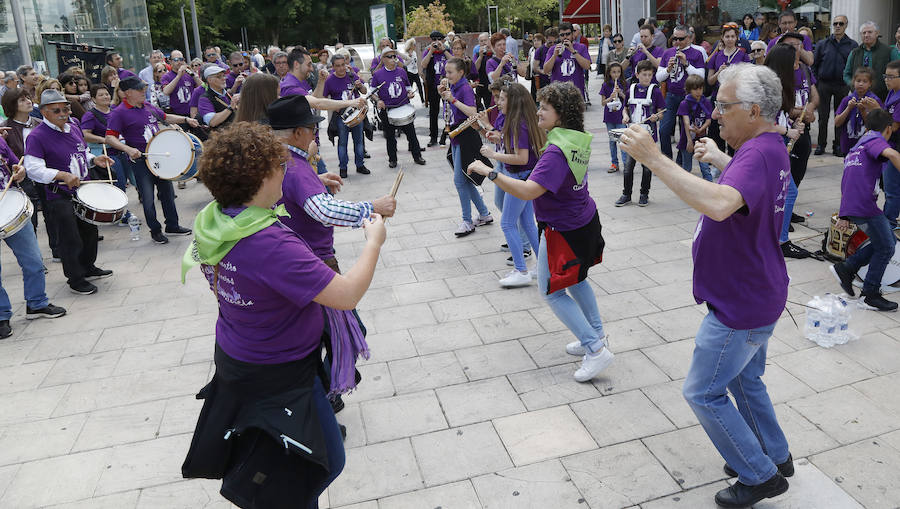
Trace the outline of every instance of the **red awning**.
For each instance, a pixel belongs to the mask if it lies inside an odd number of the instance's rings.
[[[600,12],[600,0],[570,0],[563,13],[563,21],[574,23],[601,23]]]

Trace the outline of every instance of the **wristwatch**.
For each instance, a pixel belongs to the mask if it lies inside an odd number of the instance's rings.
[[[490,171],[487,176],[487,177],[490,181],[494,181],[497,178],[498,174],[496,171]]]

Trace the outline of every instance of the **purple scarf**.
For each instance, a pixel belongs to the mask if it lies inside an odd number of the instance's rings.
[[[862,117],[858,107],[850,113],[847,125],[847,137],[853,139],[859,139],[865,131],[865,129]],[[862,98],[853,90],[848,96],[852,99],[856,99],[858,103]],[[874,95],[869,92],[863,97],[872,96],[874,99]]]
[[[323,305],[329,323],[332,361],[331,368],[331,380],[329,397],[349,392],[356,388],[355,373],[355,363],[359,356],[369,360],[369,349],[357,318],[353,311],[347,310],[337,310]]]

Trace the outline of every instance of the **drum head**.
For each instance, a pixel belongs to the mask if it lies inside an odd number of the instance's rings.
[[[156,133],[147,145],[147,154],[146,159],[148,167],[154,174],[163,179],[174,179],[188,170],[192,165],[194,158],[194,144],[187,134],[182,131],[174,129],[163,129]]]
[[[10,188],[6,194],[0,202],[0,226],[9,224],[20,215],[25,208],[28,199],[24,192],[18,189]]]
[[[105,212],[112,212],[120,210],[127,207],[128,202],[127,195],[122,191],[113,185],[104,183],[90,183],[89,181],[84,183],[77,189],[76,194],[77,199],[93,210]]]

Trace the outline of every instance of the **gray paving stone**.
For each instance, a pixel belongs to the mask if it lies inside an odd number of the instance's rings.
[[[389,366],[394,386],[398,394],[419,391],[468,381],[461,366],[454,354],[449,352],[389,362]]]
[[[100,330],[98,330],[41,338],[25,359],[26,363],[84,355],[90,353],[97,342],[100,335]]]
[[[114,376],[141,372],[154,369],[163,368],[180,364],[186,350],[187,340],[171,341],[152,345],[129,348],[123,350],[112,374]]]
[[[645,322],[648,326],[667,341],[671,342],[689,338],[694,338],[705,315],[694,306],[658,312],[657,313],[640,315],[640,319]]]
[[[576,509],[584,507],[584,500],[568,474],[557,459],[510,469],[477,477],[471,480],[483,508],[488,509],[539,509],[551,507],[562,509]]]
[[[346,463],[344,471],[328,489],[329,501],[335,507],[379,498],[423,488],[424,486],[409,439],[398,440],[346,450]]]
[[[683,491],[640,504],[642,509],[719,509],[719,506],[715,503],[714,498],[715,494],[720,490],[729,487],[725,481],[720,481],[684,491]]]
[[[568,406],[560,406],[497,419],[492,422],[516,466],[521,466],[596,448],[597,445],[583,425]]]
[[[464,479],[507,468],[512,466],[509,456],[490,421],[413,437],[411,442],[426,485],[433,486]]]
[[[679,491],[679,486],[640,441],[633,441],[572,456],[561,461],[591,508],[620,508],[640,503],[648,500]]]
[[[641,439],[655,457],[659,461],[682,488],[694,488],[724,478],[722,467],[724,462],[700,425]]]
[[[363,322],[368,327],[372,327],[375,333],[382,333],[415,327],[434,324],[436,321],[428,304],[413,304],[406,306],[398,306],[394,308],[391,313],[376,312],[372,313],[363,311],[361,315]]]
[[[863,509],[862,505],[857,502],[836,483],[807,460],[801,459],[795,463],[795,475],[790,478],[790,488],[785,494],[772,499],[768,499],[753,505],[754,509],[802,509],[812,507],[824,509]]]
[[[41,387],[48,387],[87,380],[103,378],[113,375],[116,366],[122,354],[121,350],[69,357],[57,360],[43,382]]]
[[[630,318],[611,322],[604,322],[604,331],[608,339],[610,345],[610,349],[617,354],[623,352],[665,343],[665,341],[654,332],[643,322],[638,318]]]
[[[4,394],[0,394],[0,406],[3,410],[0,414],[0,426],[17,423],[49,418],[68,388],[67,386],[57,386],[48,388]]]
[[[403,305],[433,301],[454,297],[446,283],[442,280],[434,280],[393,286],[392,289],[395,297],[398,304]]]
[[[6,394],[37,389],[50,371],[55,363],[53,360],[8,367],[0,369],[0,394]]]
[[[787,404],[780,404],[775,406],[776,416],[789,444],[790,451],[794,458],[801,458],[837,447],[841,445],[821,429]]]
[[[767,360],[764,374],[762,380],[766,385],[768,393],[773,403],[775,404],[811,395],[815,392],[808,386],[792,375],[786,370],[771,360]]]
[[[185,434],[116,446],[109,450],[109,462],[103,471],[94,491],[94,495],[105,495],[136,488],[141,488],[181,481],[181,466],[184,460],[184,454],[188,449],[192,435]]]
[[[388,367],[386,363],[371,363],[356,366],[362,377],[362,379],[356,389],[346,396],[344,398],[346,402],[357,402],[387,397],[395,395],[395,390]]]
[[[369,360],[360,359],[359,364],[378,362],[383,362],[414,357],[418,354],[407,329],[377,334],[371,334],[366,337],[366,341],[370,349],[370,356]]]
[[[470,320],[458,320],[460,321],[445,322],[440,324],[409,329],[409,333],[419,355],[426,355],[459,349],[483,344]]]
[[[597,377],[594,378],[592,382],[602,394],[613,394],[632,390],[668,381],[669,377],[659,369],[640,351],[630,351],[617,354],[613,363]]]
[[[467,480],[439,486],[404,494],[396,495],[379,500],[377,509],[417,509],[427,507],[447,509],[467,509],[481,506],[470,481]]]
[[[865,395],[878,406],[883,409],[896,415],[900,415],[900,393],[897,389],[900,385],[900,373],[896,373],[889,375],[876,377],[854,384],[852,386]]]
[[[834,349],[826,349],[817,347],[780,356],[772,360],[818,392],[859,381],[873,376],[872,372],[868,370],[855,361]]]
[[[900,416],[880,409],[877,405],[852,387],[841,387],[790,402],[790,406],[827,433],[831,437],[843,444],[848,444],[866,438],[885,433],[900,428]]]
[[[472,295],[474,296],[460,297],[441,300],[429,303],[436,319],[439,322],[444,322],[481,317],[493,314],[495,311],[485,298],[480,295]]]
[[[581,383],[574,381],[573,374],[580,363],[571,363],[563,365],[511,374],[508,377],[520,398],[530,412],[535,410],[588,399],[601,396],[592,384]]]
[[[432,390],[360,403],[361,411],[368,441],[372,443],[382,442],[429,432],[446,428],[447,424],[438,401]]]
[[[575,339],[569,330],[540,334],[520,339],[519,341],[534,361],[537,366],[542,367],[556,366],[563,364],[568,364],[576,360],[580,361],[580,358],[568,354],[565,350],[565,345]]]
[[[99,450],[56,457],[22,464],[18,470],[12,482],[0,501],[0,506],[17,508],[36,507],[86,499],[92,496],[97,482],[103,472],[108,466],[109,450]],[[47,472],[53,472],[53,489],[47,489]]]
[[[166,436],[193,432],[195,428],[204,400],[199,400],[194,396],[181,396],[166,400],[162,418],[159,424],[158,436]]]
[[[39,343],[39,339],[34,339],[15,341],[10,339],[0,343],[0,368],[15,367],[23,363],[30,353]]]
[[[104,329],[101,334],[99,339],[94,347],[94,352],[98,352],[121,349],[127,346],[139,346],[151,344],[155,342],[163,325],[163,321],[145,323],[134,325],[128,325]]]
[[[456,351],[456,355],[467,377],[471,380],[476,380],[528,370],[537,367],[519,342],[513,340],[505,342],[467,348]]]
[[[685,380],[678,380],[641,388],[641,390],[654,405],[661,411],[679,428],[684,428],[698,424],[697,418],[685,400],[682,394],[682,388]]]
[[[436,393],[450,426],[455,427],[489,420],[494,418],[521,413],[527,411],[516,393],[505,376],[490,379],[466,383],[437,389]]]
[[[140,493],[138,490],[131,491],[104,496],[90,498],[79,501],[60,504],[49,506],[49,509],[120,509],[136,507]]]
[[[527,286],[515,288],[500,288],[494,291],[489,291],[483,295],[497,312],[501,314],[527,310],[545,305],[542,299],[538,298],[539,294],[536,283]],[[496,270],[499,279],[509,273],[508,268]]]
[[[485,344],[531,336],[543,331],[541,327],[527,311],[514,311],[490,316],[475,318],[471,320],[472,325]]]
[[[896,474],[900,466],[900,452],[878,439],[869,439],[822,453],[810,458],[811,463],[832,479],[845,491],[868,509],[894,508],[900,498],[900,483]]]
[[[867,333],[862,340],[853,341],[844,345],[837,345],[835,349],[854,360],[873,373],[880,375],[895,373],[900,371],[900,343],[886,334],[878,333]]]
[[[222,497],[218,492],[222,482],[218,480],[192,480],[166,484],[142,489],[140,493],[140,498],[137,505],[138,509],[149,509],[162,507],[184,509],[200,508],[211,509],[229,509],[233,507],[231,503]]]
[[[635,390],[571,404],[572,408],[581,421],[601,447],[666,432],[675,429],[674,425],[640,391]]]
[[[646,288],[640,293],[662,311],[694,305],[695,303],[692,292],[692,286],[690,281],[682,281]]]
[[[4,465],[18,463],[67,454],[71,450],[86,419],[86,415],[82,414],[51,419],[7,425],[0,436],[0,451],[4,451],[0,457],[0,464]]]
[[[690,367],[694,346],[694,339],[686,339],[677,342],[664,344],[643,349],[642,352],[672,379],[684,379]]]
[[[608,294],[613,294],[628,291],[645,289],[657,285],[654,281],[635,268],[627,268],[627,269],[591,274],[591,279],[595,282]]]
[[[165,400],[149,402],[96,411],[89,414],[71,451],[77,451],[97,449],[136,441],[153,439],[158,432],[166,404]]]
[[[597,295],[597,301],[601,316],[604,321],[613,321],[642,315],[646,313],[654,312],[659,310],[652,303],[642,296],[640,292],[636,291],[631,291],[608,295]]]

